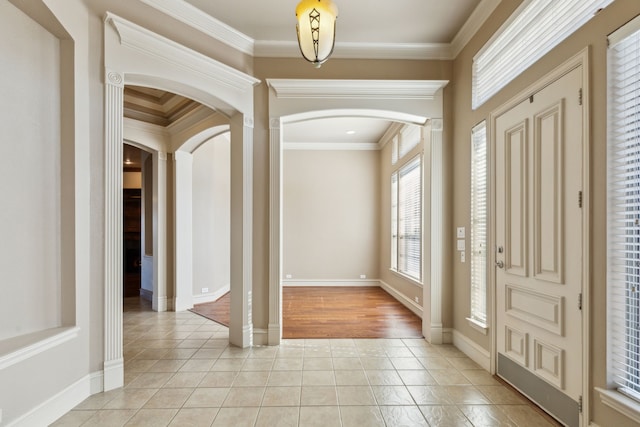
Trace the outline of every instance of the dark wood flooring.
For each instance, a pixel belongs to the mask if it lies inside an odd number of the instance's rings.
[[[283,338],[421,338],[421,319],[381,288],[377,287],[283,287]],[[215,302],[195,305],[192,311],[226,326],[229,325],[230,295],[226,294]]]

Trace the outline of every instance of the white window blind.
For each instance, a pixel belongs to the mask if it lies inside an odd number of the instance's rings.
[[[640,401],[640,22],[637,18],[609,36],[610,48],[608,54],[608,201],[607,274],[608,300],[609,358],[610,362],[609,371],[610,378],[617,384],[618,390],[635,399]]]
[[[396,164],[399,158],[398,153],[398,135],[395,135],[392,141],[392,165]]]
[[[398,231],[397,264],[397,270],[401,273],[420,281],[421,277],[422,227],[422,188],[421,155],[414,158],[398,170],[398,217],[397,221]]]
[[[486,297],[487,249],[487,159],[486,126],[484,121],[472,129],[471,143],[472,147],[471,164],[471,271],[471,285],[470,318],[475,321],[486,325],[487,320]]]
[[[397,271],[398,267],[397,261],[398,235],[398,220],[397,222],[398,214],[398,173],[396,172],[391,175],[391,268]]]
[[[583,25],[600,9],[610,4],[613,0],[530,0],[525,2],[474,57],[473,68],[472,108],[476,109],[552,49]]]
[[[399,158],[402,158],[406,155],[415,147],[420,143],[421,137],[420,127],[416,125],[407,125],[401,132],[400,137]]]

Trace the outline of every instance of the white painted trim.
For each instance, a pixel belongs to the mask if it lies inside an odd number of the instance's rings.
[[[611,390],[595,387],[595,389],[599,394],[602,403],[606,405],[629,418],[635,422],[640,424],[640,403],[623,395],[623,394],[615,390]]]
[[[447,43],[377,43],[355,42],[341,42],[337,41],[331,57],[341,59],[384,59],[407,60],[453,60],[451,45]],[[254,57],[281,58],[295,58],[300,57],[300,51],[296,41],[271,41],[259,40],[255,42]]]
[[[466,319],[470,327],[483,334],[483,335],[487,335],[489,330],[489,329],[488,325],[487,325],[469,317],[466,318]]]
[[[269,335],[268,329],[254,328],[253,331],[253,346],[265,346],[269,345],[268,341]]]
[[[453,345],[456,347],[484,369],[490,372],[491,364],[491,357],[490,352],[473,341],[457,330],[453,330]]]
[[[104,369],[103,376],[103,390],[107,391],[118,388],[123,387],[124,383],[124,359],[120,358],[115,360],[105,361],[103,365]]]
[[[285,99],[294,99],[298,98],[317,99],[335,98],[340,99],[377,99],[410,100],[434,100],[437,93],[449,82],[444,80],[348,80],[336,79],[332,80],[322,79],[268,79],[267,83],[273,88],[278,98]]]
[[[442,328],[442,343],[445,344],[453,344],[453,334],[454,330],[451,328]]]
[[[282,280],[283,286],[296,287],[311,287],[315,286],[336,287],[347,287],[351,286],[356,287],[379,287],[381,282],[377,279],[352,279],[354,280],[346,279],[304,279],[300,280],[292,279]]]
[[[80,327],[59,327],[36,332],[0,341],[0,371],[25,360],[78,337],[80,331]]]
[[[473,37],[494,11],[502,0],[482,0],[474,10],[468,19],[455,36],[450,45],[450,58],[454,60]]]
[[[357,143],[323,142],[285,142],[282,147],[286,151],[379,151],[382,147],[377,143]]]
[[[382,280],[380,280],[379,283],[382,288],[399,302],[419,317],[422,318],[423,316],[423,308],[405,295],[401,293]]]
[[[218,20],[185,1],[167,0],[140,0],[144,3],[188,25],[193,28],[242,52],[250,55],[254,55],[254,40],[248,36]]]
[[[137,25],[114,14],[107,12],[105,21],[112,24],[119,36],[121,45],[125,46],[148,55],[152,55],[157,59],[192,73],[198,74],[225,85],[243,91],[252,90],[254,85],[258,84],[260,80],[177,43]]]
[[[62,390],[25,414],[7,424],[7,427],[16,427],[45,426],[51,424],[71,410],[92,394],[102,391],[103,390],[96,390],[96,379],[102,375],[99,371],[85,376]]]
[[[193,294],[193,301],[194,305],[197,304],[212,302],[217,300],[230,291],[230,284],[228,284],[223,287],[211,293],[201,294]]]

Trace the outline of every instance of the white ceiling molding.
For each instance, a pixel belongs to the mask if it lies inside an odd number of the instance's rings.
[[[104,22],[110,22],[118,34],[121,44],[148,55],[150,54],[167,63],[202,75],[209,79],[243,92],[252,91],[254,85],[258,84],[260,80],[168,39],[113,14],[108,12]],[[203,70],[207,70],[206,74]]]
[[[182,0],[139,0],[142,2],[188,25],[193,28],[242,52],[249,55],[254,55],[254,39],[229,26],[221,21],[207,14],[194,6]]]
[[[450,45],[445,43],[418,44],[414,43],[368,43],[336,42],[332,58],[351,59],[385,59],[408,60],[446,60],[451,59],[451,52]],[[256,57],[283,58],[296,58],[300,56],[300,51],[297,42],[275,41],[256,41],[254,53]]]
[[[282,99],[291,98],[311,98],[386,99],[413,99],[432,100],[438,91],[446,85],[449,81],[433,80],[337,80],[309,79],[267,79],[268,83],[275,91],[277,97]]]
[[[457,34],[451,43],[406,43],[402,44],[394,43],[368,43],[336,42],[335,50],[332,57],[346,59],[382,59],[435,60],[451,60],[455,58],[493,12],[501,0],[481,0],[481,1]],[[239,51],[255,57],[298,57],[300,53],[296,42],[256,40],[209,15],[183,0],[139,0],[144,3]]]
[[[482,0],[474,10],[468,19],[453,39],[450,45],[450,53],[451,59],[457,57],[462,50],[473,37],[494,11],[501,1],[502,0]]]
[[[376,151],[382,148],[378,143],[359,143],[329,142],[283,142],[283,150],[314,151]]]

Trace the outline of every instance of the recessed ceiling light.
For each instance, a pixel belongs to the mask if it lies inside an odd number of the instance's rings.
[[[349,135],[353,135],[357,132],[353,130],[350,130],[345,133]]]

